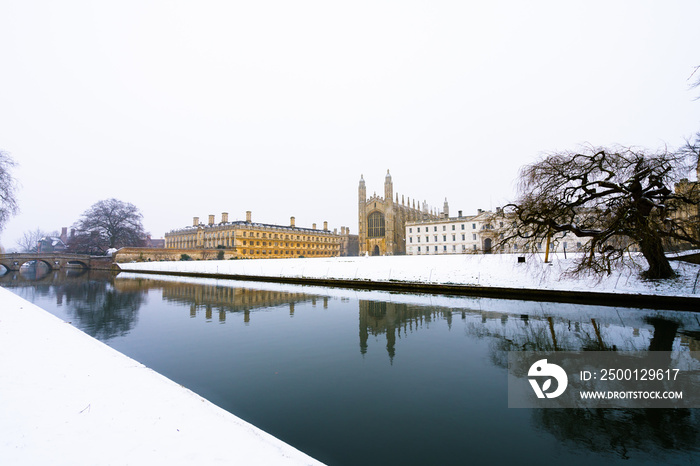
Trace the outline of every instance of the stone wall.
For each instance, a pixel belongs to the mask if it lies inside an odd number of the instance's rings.
[[[186,254],[193,260],[213,260],[217,259],[219,252],[223,250],[224,254],[223,260],[227,260],[237,257],[236,252],[232,249],[172,249],[150,248],[136,248],[129,247],[119,249],[113,256],[114,262],[119,263],[137,262],[160,261],[176,261],[181,260],[182,255]]]

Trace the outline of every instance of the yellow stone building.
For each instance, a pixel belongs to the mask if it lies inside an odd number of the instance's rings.
[[[166,249],[189,250],[223,250],[225,258],[282,258],[305,257],[332,257],[342,255],[341,245],[347,244],[350,230],[342,226],[340,234],[328,230],[327,221],[323,225],[323,229],[317,229],[315,224],[310,228],[296,227],[294,217],[290,217],[290,225],[276,225],[251,222],[252,212],[246,211],[246,221],[228,222],[228,213],[222,213],[221,222],[215,224],[215,216],[210,214],[208,224],[201,224],[198,217],[194,217],[192,226],[170,231],[165,234]]]

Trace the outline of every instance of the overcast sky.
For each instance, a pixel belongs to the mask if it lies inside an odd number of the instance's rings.
[[[172,229],[190,225],[193,218],[228,212],[231,220],[242,219],[250,209],[256,222],[287,224],[293,214],[299,227],[328,221],[330,229],[348,225],[357,234],[357,186],[362,173],[369,193],[382,194],[385,171],[392,170],[394,191],[441,208],[446,196],[453,214],[497,207],[514,197],[518,169],[550,151],[578,148],[581,143],[635,145],[656,149],[665,144],[674,148],[700,129],[700,89],[689,90],[689,77],[700,61],[700,1],[383,1],[65,1],[0,0],[0,148],[15,158],[21,211],[0,235],[0,245],[12,249],[24,231],[39,228],[49,231],[71,226],[92,203],[112,197],[135,204],[144,215],[144,227],[157,239]]]

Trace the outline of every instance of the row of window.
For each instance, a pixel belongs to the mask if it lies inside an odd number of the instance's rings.
[[[296,256],[299,252],[287,250],[265,250],[247,249],[243,249],[239,252],[243,255],[292,255]],[[333,254],[331,252],[321,251],[308,251],[303,254],[314,256],[312,255],[318,255],[329,256]]]
[[[430,231],[430,226],[425,226],[423,227],[416,227],[417,233],[421,233],[421,228],[423,228],[425,233]],[[456,230],[456,226],[457,225],[453,224],[451,226],[451,230],[454,231]],[[447,225],[442,225],[442,231],[447,231]],[[472,223],[472,229],[476,229],[477,228],[477,224],[476,223]],[[433,231],[436,232],[438,231],[438,226],[433,226]],[[413,233],[413,229],[414,227],[409,227],[409,233]],[[461,224],[461,230],[465,230],[465,224]]]
[[[450,236],[452,241],[457,241],[457,236],[458,235],[454,234]],[[442,235],[442,242],[447,242],[448,235]],[[431,241],[429,235],[425,235],[425,242],[427,243]],[[466,241],[466,234],[461,234],[461,241]],[[475,241],[477,240],[477,234],[472,234],[472,240]],[[434,242],[438,242],[439,235],[434,235]],[[416,236],[417,243],[421,242],[421,236]],[[413,237],[409,237],[409,243],[413,243]]]
[[[421,228],[423,228],[426,233],[430,231],[430,226],[425,226],[423,227],[415,227],[417,233],[421,233]],[[493,229],[493,226],[489,224],[483,224],[480,229]],[[471,223],[471,230],[477,230],[477,223]],[[460,224],[460,230],[466,230],[466,224]],[[456,231],[456,225],[451,223],[451,231]],[[434,232],[438,232],[438,226],[432,226]],[[442,231],[447,231],[447,225],[442,225]],[[408,228],[409,233],[413,233],[413,226]],[[503,222],[500,222],[501,229],[504,225]]]
[[[311,243],[313,244],[306,244],[296,243],[296,247],[294,243],[283,243],[274,242],[274,247],[280,246],[296,248],[315,248],[328,249],[332,248],[335,249],[339,248],[339,245],[322,245]],[[242,243],[245,247],[249,244],[251,246],[260,246],[262,242],[258,241],[249,241],[243,240]],[[263,241],[262,244],[263,247],[269,246],[273,246],[273,242],[267,242]]]

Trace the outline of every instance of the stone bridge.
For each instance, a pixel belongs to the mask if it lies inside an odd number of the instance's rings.
[[[0,254],[0,264],[9,271],[18,271],[23,264],[33,261],[42,262],[48,266],[50,270],[57,270],[69,266],[79,266],[88,269],[112,269],[112,257],[108,256],[94,256],[77,254],[57,253],[18,253],[14,254]]]

